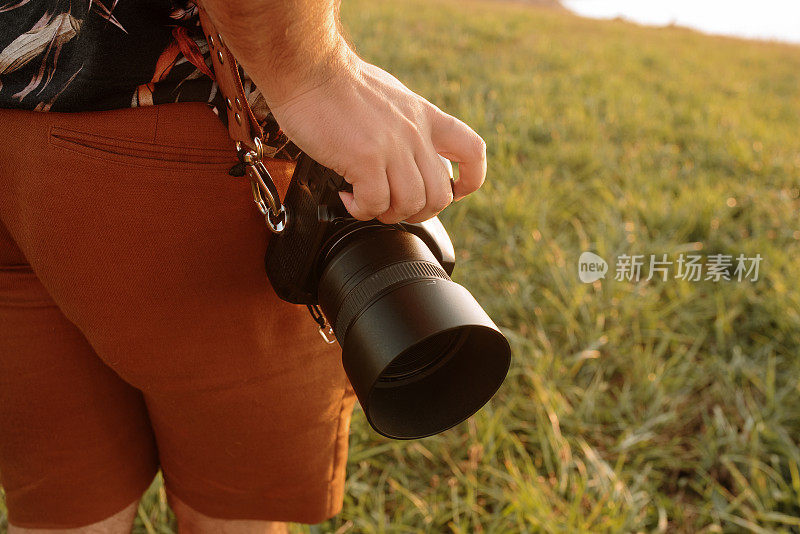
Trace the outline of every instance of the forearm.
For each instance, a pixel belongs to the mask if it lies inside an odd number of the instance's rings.
[[[338,28],[338,0],[200,0],[230,49],[262,92],[277,122],[289,138],[310,157],[341,175],[352,187],[352,193],[341,191],[340,196],[347,210],[358,220],[376,219],[391,225],[403,220],[418,222],[428,219],[456,198],[460,198],[479,188],[486,175],[486,146],[478,134],[461,121],[445,113],[409,89],[387,72],[358,58],[346,44]],[[452,171],[441,156],[459,163],[459,180],[452,182]]]
[[[339,32],[338,17],[338,0],[202,0],[201,5],[215,24],[225,43],[251,78],[256,82],[269,105],[273,106],[281,104],[292,97],[325,82],[329,78],[347,68],[349,48]]]

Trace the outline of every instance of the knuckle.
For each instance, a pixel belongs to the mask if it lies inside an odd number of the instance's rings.
[[[485,158],[486,152],[486,146],[485,142],[476,132],[470,148],[475,159],[481,160]]]
[[[358,204],[358,208],[353,215],[356,219],[364,221],[369,220],[375,217],[381,213],[376,210],[374,206],[366,202],[362,202]]]
[[[431,207],[435,209],[438,212],[442,210],[450,204],[453,200],[453,192],[448,183],[446,188],[443,189],[436,195],[431,203]]]
[[[376,202],[375,206],[376,212],[376,216],[383,213],[390,209],[391,205],[389,196],[382,196],[380,200]]]
[[[375,217],[385,212],[389,207],[389,193],[385,186],[374,174],[369,175],[365,175],[358,185],[354,187],[355,197],[359,210],[367,219]]]
[[[426,198],[423,196],[415,195],[408,200],[403,211],[407,215],[413,215],[421,211],[425,208],[426,204]]]
[[[404,220],[418,212],[419,210],[408,204],[400,204],[392,207],[394,214],[396,214],[399,220]]]
[[[437,106],[433,103],[425,99],[422,103],[423,110],[431,117],[436,117],[445,113]]]
[[[364,211],[372,218],[376,217],[386,212],[390,208],[389,199],[375,199],[367,204]]]
[[[392,206],[393,211],[402,216],[401,220],[418,212],[424,208],[426,203],[424,188],[420,183],[420,187],[392,196]]]
[[[446,113],[441,113],[441,125],[443,130],[451,134],[458,134],[462,129],[462,123],[458,119],[453,116]]]
[[[404,135],[408,142],[407,145],[414,147],[421,147],[426,145],[427,139],[431,136],[427,132],[427,124],[423,121],[417,121],[407,120],[407,123],[404,129]]]

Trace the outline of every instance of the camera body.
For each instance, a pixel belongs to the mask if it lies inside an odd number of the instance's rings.
[[[315,305],[319,303],[318,286],[327,259],[336,253],[337,244],[342,244],[356,232],[383,227],[401,229],[417,236],[427,245],[448,276],[454,271],[455,259],[453,245],[443,226],[437,217],[421,223],[401,223],[394,225],[385,225],[375,220],[366,222],[355,219],[348,213],[339,196],[339,191],[352,191],[350,184],[334,171],[321,165],[302,152],[298,160],[284,202],[289,219],[283,232],[271,236],[265,259],[266,272],[276,294],[285,301],[297,304]]]
[[[413,439],[438,433],[468,418],[492,397],[506,376],[510,361],[510,347],[504,336],[469,292],[450,278],[454,265],[454,248],[443,226],[436,217],[422,223],[383,224],[375,220],[361,222],[349,215],[338,194],[350,188],[342,177],[302,154],[299,158],[283,204],[286,216],[284,230],[271,236],[265,258],[266,272],[276,294],[286,302],[309,305],[316,321],[321,309],[342,349],[342,365],[372,427],[385,436],[400,439]]]

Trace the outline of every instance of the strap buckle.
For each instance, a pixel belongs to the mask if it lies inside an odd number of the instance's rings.
[[[281,201],[277,189],[271,176],[263,162],[263,145],[260,139],[256,137],[252,140],[256,149],[247,149],[241,142],[237,141],[236,146],[239,156],[246,168],[247,175],[250,180],[253,199],[259,210],[264,215],[268,228],[277,235],[284,231],[288,222],[288,213]]]
[[[318,325],[319,332],[324,341],[328,344],[332,344],[336,342],[336,338],[332,327],[327,320],[327,319],[318,305],[306,305],[313,319]]]

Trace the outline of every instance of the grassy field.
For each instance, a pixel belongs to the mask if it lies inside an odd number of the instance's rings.
[[[344,1],[343,21],[361,55],[387,69],[430,100],[474,127],[488,143],[489,179],[480,193],[447,209],[443,218],[454,238],[459,258],[455,279],[471,289],[513,343],[514,361],[507,381],[492,402],[473,419],[442,435],[410,443],[385,440],[370,430],[359,410],[353,420],[345,508],[338,518],[316,527],[296,527],[298,532],[404,533],[409,532],[800,532],[800,242],[800,48],[706,36],[680,29],[647,29],[616,21],[598,22],[519,4],[447,0],[400,2]],[[667,254],[673,261],[680,253],[763,256],[757,282],[614,281],[614,259],[623,254]],[[172,532],[171,519],[157,482],[142,503],[136,532]],[[578,256],[588,249],[607,259],[611,270],[605,280],[583,285],[577,273]]]

